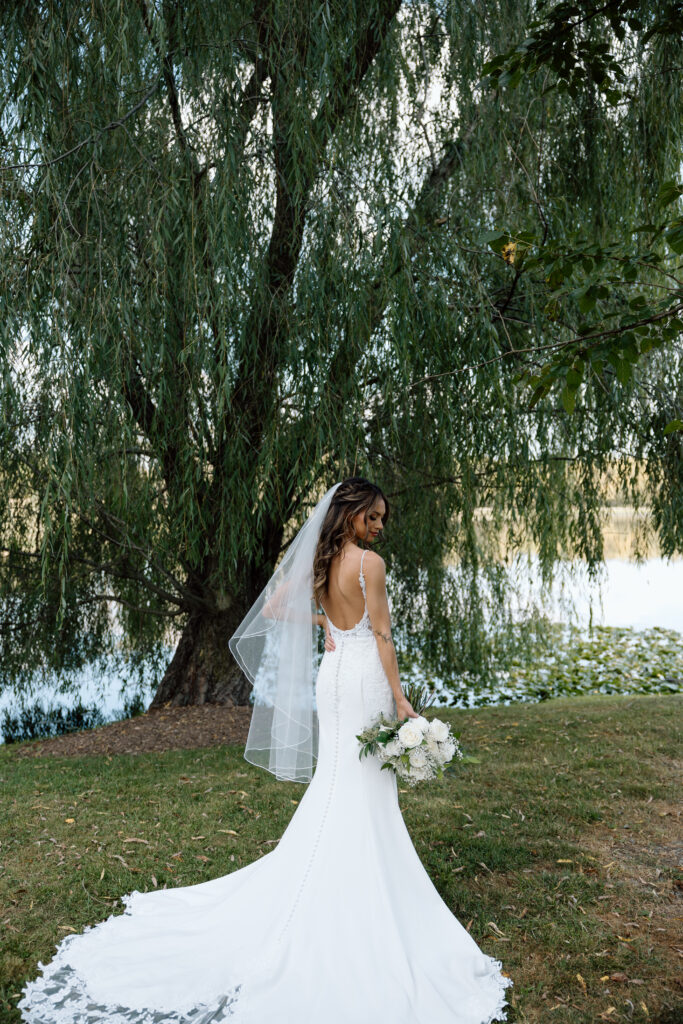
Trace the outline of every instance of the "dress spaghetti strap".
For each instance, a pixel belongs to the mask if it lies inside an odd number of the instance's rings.
[[[366,584],[363,572],[363,560],[367,550],[363,550],[361,556],[359,579],[360,585],[363,593],[365,610],[366,612],[367,610]]]

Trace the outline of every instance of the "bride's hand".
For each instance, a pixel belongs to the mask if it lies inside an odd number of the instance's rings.
[[[331,635],[328,625],[324,625],[325,633],[325,638],[324,649],[327,651],[333,651],[337,648],[334,640]]]
[[[406,718],[419,717],[417,713],[413,709],[409,701],[404,697],[396,701],[397,717],[399,721],[400,721]]]

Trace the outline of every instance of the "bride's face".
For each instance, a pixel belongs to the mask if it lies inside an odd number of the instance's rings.
[[[383,498],[377,498],[367,513],[367,523],[366,520],[366,514],[363,510],[351,519],[355,536],[358,539],[373,543],[376,539],[382,527],[382,518],[386,510],[386,506]]]

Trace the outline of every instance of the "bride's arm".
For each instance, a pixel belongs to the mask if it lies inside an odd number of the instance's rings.
[[[324,647],[326,651],[333,651],[337,648],[335,642],[331,635],[327,618],[325,614],[313,614],[313,623],[322,627],[325,632],[325,640]]]
[[[396,701],[397,712],[399,720],[408,717],[417,717],[416,713],[404,695],[400,684],[397,657],[391,634],[391,623],[386,586],[386,574],[384,560],[375,552],[369,552],[365,559],[365,574],[368,613],[379,651],[380,658]]]
[[[290,588],[288,584],[284,584],[272,593],[261,609],[261,613],[264,618],[278,618],[282,621],[292,623],[308,621],[308,611],[303,618],[301,609],[296,610],[288,605],[288,601]],[[314,626],[327,626],[326,616],[317,614],[311,614],[311,621]]]
[[[268,618],[292,621],[296,621],[298,617],[292,610],[287,608],[286,604],[287,590],[285,586],[278,589],[275,593],[264,605],[262,612],[263,617]],[[323,614],[315,613],[311,615],[312,624],[320,626],[325,630],[325,650],[331,651],[335,650],[335,643],[330,633],[327,617]]]

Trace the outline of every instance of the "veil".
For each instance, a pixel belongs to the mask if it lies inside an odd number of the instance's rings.
[[[316,610],[313,601],[313,563],[321,530],[338,482],[324,494],[290,544],[283,558],[263,590],[229,640],[229,648],[253,687],[254,706],[244,754],[246,760],[273,773],[277,779],[304,782],[310,781],[318,749],[318,723],[314,700],[314,683],[316,632],[312,617]]]

